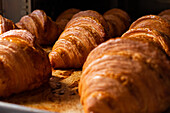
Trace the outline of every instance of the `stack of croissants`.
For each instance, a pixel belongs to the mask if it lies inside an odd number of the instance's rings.
[[[82,69],[82,73],[79,85],[79,92],[82,105],[85,113],[161,113],[170,107],[170,10],[166,10],[157,15],[147,15],[138,19],[131,24],[130,16],[123,10],[116,8],[106,11],[103,15],[93,10],[88,10],[82,11],[72,8],[62,12],[54,22],[43,10],[35,10],[31,13],[22,17],[19,22],[15,23],[8,19],[0,16],[0,88],[0,96],[5,97],[28,90],[31,90],[37,88],[48,81],[52,74],[52,69]],[[46,52],[41,48],[45,46],[53,46],[50,53]]]

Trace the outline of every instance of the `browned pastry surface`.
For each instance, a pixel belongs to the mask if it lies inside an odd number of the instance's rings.
[[[163,18],[168,20],[169,22],[170,20],[170,9],[167,9],[163,11],[158,14],[160,16]]]
[[[84,17],[88,16],[89,17],[93,17],[97,19],[102,25],[104,27],[105,31],[107,34],[108,36],[109,28],[109,27],[103,16],[99,13],[93,10],[88,10],[84,11],[81,11],[73,16],[73,18],[80,17]],[[106,37],[107,37],[107,36],[106,35]]]
[[[114,37],[119,36],[125,31],[126,27],[123,21],[120,20],[120,18],[114,15],[104,15],[104,17],[107,21],[109,23],[112,25],[112,29],[110,29],[114,31],[112,32],[111,30],[110,34],[112,34],[109,36]]]
[[[56,21],[57,25],[59,25],[62,30],[62,32],[65,28],[66,24],[70,21],[74,14],[78,13],[80,10],[80,9],[79,9],[72,8],[68,9],[63,12],[57,17]]]
[[[34,46],[35,44],[35,40],[36,40],[34,36],[29,32],[26,30],[10,30],[10,32],[4,33],[0,35],[1,38],[10,37],[8,38],[12,37],[16,38],[14,37],[19,38],[23,40],[24,40],[30,44],[28,45]]]
[[[59,21],[63,19],[68,19],[70,20],[71,19],[73,15],[81,11],[79,10],[81,9],[71,8],[69,9],[68,9],[63,12],[57,17],[56,21]],[[71,15],[72,15],[72,16],[68,16]],[[68,14],[68,15],[67,16],[67,14]],[[66,17],[67,18],[65,18],[65,17]]]
[[[49,60],[47,55],[45,51],[37,45],[34,42],[35,37],[29,32],[25,30],[10,30],[0,35],[0,86],[0,96],[6,97],[12,94],[17,93],[28,90],[31,90],[40,86],[44,83],[48,82],[49,78],[51,75],[51,68]]]
[[[43,10],[35,10],[30,14],[22,17],[18,23],[16,23],[16,25],[18,28],[25,29],[31,32],[36,38],[36,42],[41,45],[50,45],[55,43],[55,42],[58,38],[61,32],[61,30],[59,26],[53,21],[52,21],[50,17],[49,18]]]
[[[122,10],[117,8],[112,8],[114,9],[111,9],[105,12],[103,15],[104,18],[109,25],[110,27],[109,36],[113,38],[114,37],[121,36],[122,33],[126,30],[127,30],[130,24],[130,20],[131,20],[129,16],[126,12]]]
[[[0,34],[4,33],[5,32],[16,28],[15,24],[10,20],[6,18],[4,18],[4,17],[0,15]]]
[[[163,33],[165,33],[169,38],[170,36],[170,23],[164,19],[159,16],[153,15],[145,15],[147,16],[143,16],[135,21],[131,24],[130,29],[135,28],[150,28],[155,29]]]
[[[65,27],[68,28],[77,26],[90,27],[88,28],[94,31],[92,32],[97,32],[100,36],[101,37],[101,41],[104,41],[104,39],[106,36],[107,35],[104,29],[104,26],[99,22],[97,18],[89,16],[85,16],[87,17],[78,17],[74,18],[68,22],[67,26]]]
[[[123,19],[126,23],[127,26],[131,24],[130,23],[131,20],[128,14],[126,14],[128,13],[122,10],[117,8],[112,8],[114,9],[111,9],[105,12],[103,15],[111,15],[109,14],[113,15],[116,15]]]
[[[94,49],[92,51],[87,58],[86,62],[83,66],[83,70],[82,75],[80,79],[79,90],[81,98],[81,102],[83,106],[85,113],[91,113],[89,112],[97,113],[101,113],[105,112],[110,113],[158,113],[162,112],[169,107],[170,99],[170,93],[169,89],[170,85],[170,72],[169,74],[170,66],[170,62],[167,56],[158,48],[151,43],[145,41],[141,41],[129,39],[121,38],[112,39],[100,45]]]
[[[170,23],[170,15],[162,15],[161,17],[164,19],[168,20]]]
[[[156,30],[149,28],[137,28],[135,29],[131,29],[124,33],[121,37],[128,38],[136,38],[136,40],[144,40],[153,42],[157,43],[154,45],[160,46],[170,57],[170,38],[164,34]]]
[[[164,15],[170,15],[170,9],[167,9],[162,11],[157,15],[161,16]]]
[[[99,44],[103,42],[105,40],[106,34],[105,30],[102,24],[101,24],[97,18],[98,16],[93,18],[90,12],[89,16],[80,16],[74,17],[68,22],[66,27],[65,28],[65,29],[56,42],[52,49],[52,50],[49,55],[50,61],[53,68],[81,68],[89,52]]]

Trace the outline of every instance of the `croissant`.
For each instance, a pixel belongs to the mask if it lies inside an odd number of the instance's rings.
[[[10,30],[0,35],[0,86],[0,96],[3,97],[9,96],[13,94],[36,88],[48,81],[48,80],[51,75],[51,68],[48,56],[45,51],[40,48],[35,42],[35,38],[31,33],[26,30]]]
[[[169,22],[170,20],[170,9],[167,9],[163,11],[158,14],[158,16],[162,16],[161,17],[168,20]]]
[[[10,20],[6,18],[4,18],[1,14],[0,16],[0,34],[4,33],[5,32],[16,28],[15,24]]]
[[[103,15],[104,18],[108,24],[110,29],[109,33],[109,37],[114,37],[121,36],[123,32],[125,32],[129,26],[130,24],[130,20],[131,20],[129,16],[126,12],[122,10],[117,8],[112,8],[114,9],[111,9],[105,12]]]
[[[169,37],[170,37],[170,25],[168,21],[164,19],[159,16],[153,15],[148,15],[144,16],[138,19],[132,23],[129,29],[136,28],[151,28],[159,31],[165,34]]]
[[[80,68],[83,64],[89,52],[94,48],[100,43],[103,42],[106,35],[105,29],[104,28],[97,18],[90,16],[77,16],[79,17],[75,17],[69,21],[65,28],[65,29],[58,39],[53,47],[51,52],[49,54],[50,61],[53,68]],[[95,15],[100,15],[102,19],[102,15],[95,11],[92,12],[97,14]]]
[[[54,45],[51,52],[49,53],[49,57],[51,64],[53,68],[81,68],[91,50],[98,46],[101,43],[110,38],[111,38],[109,32],[109,27],[102,15],[95,11],[91,10],[88,10],[84,11],[79,11],[81,12],[75,14],[72,18],[67,24],[64,31],[62,33],[59,38]]]
[[[70,21],[74,14],[78,13],[79,11],[80,13],[80,9],[73,8],[69,8],[71,9],[68,9],[63,12],[57,17],[56,22],[58,26],[59,24],[59,26],[63,32],[64,28],[65,29],[66,24]]]
[[[137,28],[135,29],[131,29],[124,33],[121,37],[124,38],[132,38],[138,40],[143,40],[150,41],[154,43],[155,43],[156,46],[158,46],[164,50],[167,54],[168,55],[170,56],[170,38],[166,35],[156,30],[149,28]]]
[[[30,14],[22,17],[18,23],[16,23],[16,25],[18,28],[25,29],[32,33],[36,38],[36,43],[40,44],[41,45],[50,45],[54,43],[55,43],[55,42],[58,38],[61,32],[61,29],[60,28],[55,22],[51,20],[51,18],[47,16],[45,12],[41,10],[35,10]]]
[[[168,57],[156,46],[151,42],[146,41],[142,40],[135,40],[127,38],[117,38],[115,39],[111,39],[101,44],[90,52],[88,56],[86,61],[83,66],[83,70],[79,85],[79,93],[81,97],[81,101],[85,113],[147,113],[160,113],[167,109],[170,105],[170,89],[169,91],[170,83],[170,72],[169,74],[170,66],[170,62]]]

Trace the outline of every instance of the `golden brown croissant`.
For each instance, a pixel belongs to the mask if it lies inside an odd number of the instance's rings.
[[[103,15],[104,18],[108,24],[110,29],[109,33],[109,37],[114,37],[121,36],[124,31],[125,33],[125,30],[127,30],[130,24],[130,18],[128,14],[124,11],[120,9],[116,8],[112,8],[114,9],[111,9],[105,12]]]
[[[136,28],[151,28],[159,31],[165,34],[169,37],[170,37],[170,23],[166,20],[160,17],[161,16],[151,15],[148,15],[144,16],[138,19],[132,23],[129,29]]]
[[[30,14],[25,16],[24,15],[16,25],[18,28],[25,29],[32,33],[35,37],[36,35],[36,42],[41,45],[50,45],[54,43],[55,43],[55,42],[58,38],[61,32],[61,30],[59,26],[53,21],[52,21],[50,17],[48,17],[44,11],[40,10],[35,10]]]
[[[49,80],[49,78],[51,75],[51,68],[48,56],[45,51],[41,49],[38,45],[36,45],[34,36],[29,32],[26,30],[10,30],[0,35],[0,86],[0,96],[5,97],[15,93],[18,93],[24,91],[33,89],[38,87]]]
[[[84,11],[79,11],[81,12],[75,14],[72,18],[67,24],[64,31],[63,32],[60,36],[58,40],[53,47],[52,50],[49,55],[50,61],[53,68],[81,68],[87,56],[93,48],[94,49],[98,45],[106,40],[111,36],[109,33],[110,30],[108,25],[102,15],[95,11],[91,10],[88,10]],[[116,20],[115,24],[117,22]],[[119,20],[122,21],[124,20]]]
[[[81,16],[75,17],[68,22],[65,29],[56,42],[52,49],[52,52],[50,52],[49,56],[52,67],[57,68],[80,68],[83,64],[89,52],[99,44],[105,40],[106,34],[105,30],[103,26],[99,21],[99,19],[93,16],[89,16],[88,15],[84,16]],[[98,12],[94,11],[91,11],[95,14],[93,15],[100,15],[102,19],[102,16]]]
[[[137,40],[143,40],[150,41],[156,43],[155,45],[159,46],[161,48],[170,56],[170,38],[166,35],[165,34],[153,29],[149,28],[137,28],[135,29],[131,29],[124,33],[121,37],[126,38],[133,38]]]
[[[6,18],[4,18],[4,17],[0,15],[0,34],[4,33],[5,32],[16,28],[15,24],[10,20]]]
[[[86,62],[83,66],[83,70],[79,86],[79,91],[81,98],[81,102],[83,106],[85,113],[160,113],[167,109],[170,105],[170,89],[169,91],[170,83],[170,61],[168,57],[156,46],[150,42],[146,41],[127,39],[129,38],[118,38],[116,39],[111,39],[103,43],[91,51],[87,58]]]
[[[80,9],[73,8],[69,8],[71,9],[68,9],[63,12],[57,17],[56,21],[57,25],[59,25],[62,31],[65,29],[66,24],[70,21],[74,14],[78,13],[79,11],[80,13]]]

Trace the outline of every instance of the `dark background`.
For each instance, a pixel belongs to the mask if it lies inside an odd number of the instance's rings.
[[[101,13],[103,13],[108,10],[112,8],[119,8],[124,10],[131,16],[132,20],[132,21],[142,16],[150,14],[157,14],[163,10],[168,9],[170,8],[170,0],[32,0],[31,4],[32,6],[32,11],[35,9],[40,9],[44,10],[47,14],[48,16],[52,17],[53,20],[55,20],[60,13],[65,10],[71,8],[77,8],[83,10],[87,10],[89,9],[97,11]]]

